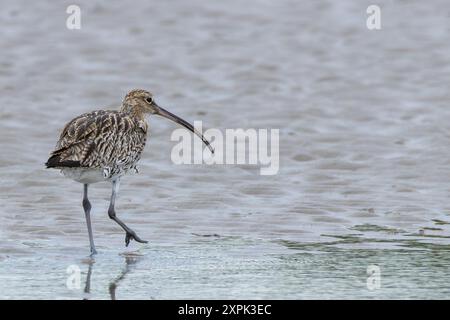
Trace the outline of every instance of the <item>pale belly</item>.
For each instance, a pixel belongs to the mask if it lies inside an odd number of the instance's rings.
[[[85,184],[90,184],[98,182],[115,180],[128,173],[136,173],[139,171],[135,165],[131,167],[119,167],[111,168],[107,167],[102,169],[98,168],[61,168],[61,171],[64,176],[78,182]]]
[[[79,168],[64,168],[60,170],[64,176],[75,181],[85,184],[89,184],[104,181],[110,180],[110,178],[104,176],[102,169]]]

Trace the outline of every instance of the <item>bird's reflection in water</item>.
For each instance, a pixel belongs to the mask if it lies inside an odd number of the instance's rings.
[[[112,279],[109,285],[109,292],[111,300],[116,300],[116,291],[120,283],[125,277],[133,268],[132,268],[142,256],[130,254],[123,254],[125,264],[122,270],[118,276]],[[92,258],[88,260],[88,269],[85,286],[84,293],[90,295],[91,280],[91,276],[93,271],[93,266],[95,263],[95,259]],[[89,300],[86,296],[83,300]]]
[[[85,283],[84,293],[86,294],[90,294],[90,287],[93,264],[95,263],[95,261],[92,257],[88,262],[88,271],[86,279],[86,285]],[[88,300],[85,296],[84,300]]]
[[[130,255],[126,255],[125,258],[125,265],[120,274],[114,279],[110,282],[109,289],[111,300],[116,300],[116,290],[119,284],[131,270],[133,265],[135,265],[138,260],[139,260],[140,256]]]

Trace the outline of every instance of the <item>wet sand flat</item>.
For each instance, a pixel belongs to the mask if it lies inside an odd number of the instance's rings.
[[[450,10],[446,1],[377,1],[382,9],[382,30],[370,32],[366,27],[366,10],[371,1],[275,1],[257,0],[245,5],[239,1],[178,1],[164,2],[134,1],[134,6],[118,1],[105,2],[81,1],[82,29],[69,31],[65,26],[67,1],[57,5],[51,1],[27,2],[22,0],[2,2],[0,44],[0,239],[0,299],[75,299],[254,298],[297,299],[320,298],[449,298],[450,281],[450,170],[450,117],[448,81],[450,74]],[[123,178],[116,209],[118,216],[150,243],[124,246],[125,233],[106,215],[111,185],[104,183],[90,186],[94,235],[99,254],[94,260],[88,259],[89,245],[81,202],[83,186],[65,178],[56,171],[43,168],[64,124],[81,113],[100,108],[117,108],[126,92],[136,87],[152,90],[159,105],[190,121],[202,120],[204,128],[280,128],[280,170],[276,176],[260,176],[258,166],[174,165],[170,159],[174,124],[159,118],[150,118],[150,136],[140,164],[140,173]],[[367,269],[371,264],[381,267],[381,288],[374,290],[367,289]],[[80,288],[67,288],[68,267],[75,265],[82,271]]]

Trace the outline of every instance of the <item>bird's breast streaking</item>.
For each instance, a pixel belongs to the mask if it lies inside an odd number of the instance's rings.
[[[109,170],[111,176],[126,172],[134,167],[139,160],[146,143],[146,137],[148,129],[148,125],[145,119],[136,119],[126,113],[118,111],[109,111],[101,110],[84,114],[75,118],[66,125],[62,132],[55,151],[53,151],[47,163],[47,167],[66,168],[72,168],[101,169]]]

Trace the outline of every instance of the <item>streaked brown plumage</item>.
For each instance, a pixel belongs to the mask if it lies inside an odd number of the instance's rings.
[[[129,113],[120,111],[105,111],[102,110],[84,114],[77,117],[68,123],[62,132],[55,151],[53,151],[47,165],[49,167],[77,167],[96,168],[104,170],[104,178],[109,179],[115,176],[120,175],[135,167],[140,158],[146,142],[148,126],[147,122],[138,118]]]
[[[158,106],[154,101],[151,93],[140,89],[130,91],[125,97],[119,111],[101,110],[83,114],[70,121],[64,128],[55,149],[46,163],[47,168],[56,168],[61,170],[65,176],[84,184],[83,206],[85,211],[92,254],[96,253],[92,233],[90,221],[90,211],[91,207],[87,194],[89,184],[102,181],[112,181],[113,188],[110,205],[108,212],[110,218],[116,221],[126,232],[126,246],[132,238],[139,242],[146,242],[138,237],[134,231],[129,228],[120,220],[116,217],[114,207],[116,197],[121,176],[132,170],[136,170],[136,165],[140,158],[146,142],[148,127],[146,116],[152,114],[163,116],[180,124],[198,135],[209,148],[214,152],[208,141],[187,122]]]

